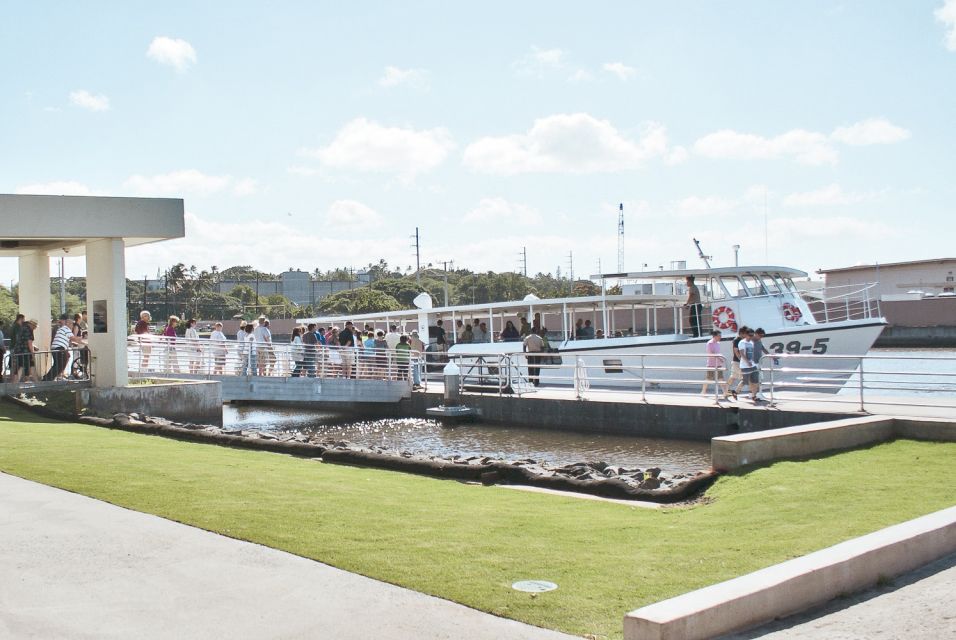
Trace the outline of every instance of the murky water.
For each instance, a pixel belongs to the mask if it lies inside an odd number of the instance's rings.
[[[492,425],[476,422],[447,427],[433,420],[419,419],[385,419],[369,421],[357,421],[325,412],[269,407],[246,407],[226,405],[224,409],[224,423],[227,428],[235,428],[301,432],[346,441],[362,447],[381,446],[400,452],[408,451],[414,454],[446,456],[484,456],[507,459],[533,458],[537,461],[557,466],[583,461],[602,461],[615,465],[640,468],[659,467],[668,475],[708,469],[710,465],[710,443],[647,438],[641,438]]]

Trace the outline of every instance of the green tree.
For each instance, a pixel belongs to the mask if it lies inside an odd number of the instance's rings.
[[[399,310],[404,307],[393,297],[380,291],[366,287],[340,292],[328,296],[318,303],[319,310],[323,313],[356,314]]]

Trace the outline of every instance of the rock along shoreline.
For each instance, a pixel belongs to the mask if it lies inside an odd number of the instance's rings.
[[[503,460],[480,456],[462,457],[417,456],[407,451],[396,451],[381,447],[361,448],[344,441],[300,434],[282,435],[261,431],[231,430],[211,425],[181,423],[135,414],[117,413],[111,418],[80,416],[78,422],[104,427],[195,442],[280,453],[321,460],[325,462],[405,472],[439,478],[478,482],[486,485],[515,484],[582,493],[609,498],[671,504],[691,499],[714,482],[718,474],[712,471],[664,477],[659,468],[637,469],[586,461],[555,467],[539,463],[533,459]]]

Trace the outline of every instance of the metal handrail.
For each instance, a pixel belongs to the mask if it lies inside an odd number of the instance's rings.
[[[760,369],[769,373],[768,383],[771,405],[782,391],[794,389],[800,391],[824,390],[829,391],[836,389],[839,393],[813,398],[817,402],[846,402],[846,396],[839,396],[840,392],[855,394],[859,411],[866,412],[866,405],[893,405],[902,403],[889,401],[885,398],[873,397],[867,398],[867,392],[878,391],[907,391],[935,395],[934,400],[940,401],[930,404],[916,401],[922,396],[912,395],[905,396],[907,404],[913,406],[956,406],[956,357],[932,357],[869,355],[860,356],[821,354],[767,354],[761,357]],[[934,362],[951,363],[953,371],[873,371],[873,363],[895,361]],[[778,366],[786,361],[795,362],[803,360],[811,362],[839,361],[851,363],[844,368],[822,368],[818,366]],[[787,373],[796,380],[781,381],[777,373]]]
[[[275,377],[351,378],[407,381],[410,386],[419,376],[413,368],[422,366],[424,359],[420,351],[266,342],[251,342],[232,340],[193,339],[145,334],[128,336],[127,345],[130,371],[142,375],[264,376]]]
[[[71,346],[64,349],[36,350],[31,353],[15,353],[8,350],[0,363],[0,373],[3,377],[3,382],[24,385],[49,382],[66,383],[86,383],[93,379],[94,364],[95,360],[87,346]]]

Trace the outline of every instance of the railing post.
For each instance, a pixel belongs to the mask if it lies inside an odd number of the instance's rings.
[[[774,380],[774,367],[776,361],[774,357],[770,357],[770,406],[775,406],[775,402],[774,389],[775,385]],[[768,356],[764,356],[765,358]]]
[[[865,412],[864,391],[864,358],[860,356],[859,361],[859,408],[861,412]]]
[[[641,386],[642,402],[646,402],[646,377],[645,362],[646,356],[642,354],[640,357],[641,359]]]

